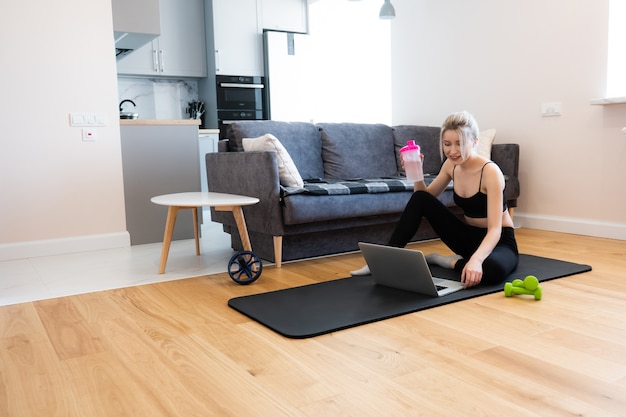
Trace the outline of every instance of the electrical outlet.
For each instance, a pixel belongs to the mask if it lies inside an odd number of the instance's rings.
[[[82,129],[82,140],[86,142],[91,142],[96,141],[97,137],[96,131],[93,129]]]
[[[542,103],[541,108],[541,113],[542,117],[556,116],[560,116],[561,114],[561,103],[559,102],[553,102],[549,103]]]

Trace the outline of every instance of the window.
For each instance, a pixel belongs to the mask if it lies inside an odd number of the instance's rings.
[[[356,2],[341,0],[321,0],[310,4],[309,14],[311,57],[312,61],[308,68],[312,71],[309,78],[313,93],[310,95],[311,105],[314,109],[312,116],[316,122],[342,122],[349,121],[361,123],[391,123],[391,21],[379,19],[378,15],[382,4],[382,0],[367,0]]]
[[[623,23],[626,21],[626,0],[610,0],[609,11],[609,35],[608,50],[607,73],[607,82],[606,97],[626,97],[626,24]]]

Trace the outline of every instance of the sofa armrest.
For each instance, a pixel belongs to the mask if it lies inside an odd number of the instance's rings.
[[[492,144],[491,158],[500,168],[507,179],[506,182],[506,194],[509,206],[512,207],[517,207],[517,199],[520,194],[520,188],[518,175],[519,169],[519,144]]]
[[[259,204],[244,207],[244,213],[246,224],[248,230],[262,232],[274,235],[283,235],[282,211],[280,205],[280,188],[277,157],[276,152],[220,152],[206,154],[206,171],[209,191],[241,195],[259,198]],[[212,210],[211,214],[212,220],[227,225],[236,226],[231,213]]]
[[[218,141],[218,145],[217,148],[218,152],[227,152],[229,151],[228,146],[229,148],[229,140],[227,139],[221,139]]]
[[[519,144],[492,144],[491,156],[492,160],[498,164],[504,174],[513,177],[518,177],[519,161]]]

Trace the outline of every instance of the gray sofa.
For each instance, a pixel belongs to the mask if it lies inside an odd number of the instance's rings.
[[[253,196],[260,199],[260,204],[244,207],[244,213],[253,251],[260,257],[280,265],[282,261],[313,257],[358,250],[358,242],[386,243],[399,217],[412,193],[412,187],[403,176],[398,151],[409,140],[415,140],[424,155],[424,170],[427,182],[433,179],[442,164],[439,148],[439,127],[407,125],[392,127],[380,124],[280,122],[274,121],[242,121],[228,125],[227,140],[219,142],[219,152],[205,155],[209,191]],[[259,137],[268,133],[273,134],[288,152],[304,182],[304,187],[281,186],[278,170],[279,163],[276,152],[244,152],[242,139]],[[490,157],[500,166],[506,177],[506,195],[510,209],[516,206],[520,191],[518,178],[519,144],[493,144]],[[243,250],[234,219],[230,213],[211,210],[212,221],[223,223],[224,231],[230,234],[233,250]],[[412,241],[431,239],[438,237],[425,220]],[[460,211],[454,204],[450,185],[439,199],[460,216]]]

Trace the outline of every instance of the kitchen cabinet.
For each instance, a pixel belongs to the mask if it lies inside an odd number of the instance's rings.
[[[263,52],[263,29],[303,33],[308,33],[308,5],[307,0],[213,0],[213,16],[216,74],[225,75],[264,76]]]
[[[272,30],[292,32],[303,33],[308,33],[308,9],[307,0],[261,0],[261,14],[262,28]]]
[[[258,0],[213,0],[215,58],[216,74],[227,75],[263,76],[263,51],[262,30],[259,24],[259,17],[257,5]]]
[[[182,2],[177,0],[159,0],[160,9],[161,35],[150,43],[140,48],[117,62],[117,71],[119,75],[163,76],[174,77],[207,77],[206,42],[204,16],[204,0],[186,0]]]
[[[168,121],[129,120],[120,122],[121,145],[124,189],[126,222],[132,245],[162,242],[167,214],[167,207],[154,204],[149,200],[154,196],[175,193],[201,191],[201,180],[199,156],[199,133],[197,121],[190,120],[178,121]],[[193,239],[194,235],[193,221],[191,210],[181,210],[178,215],[173,240]]]

